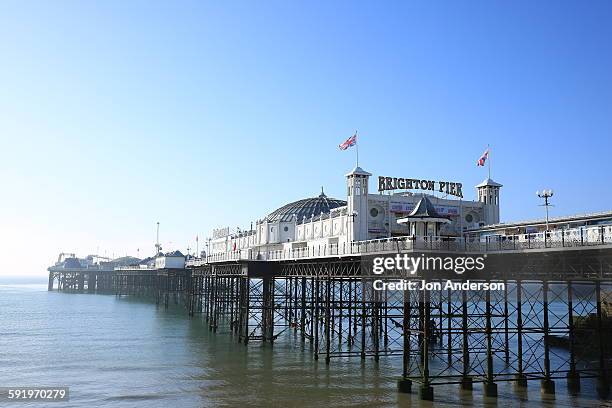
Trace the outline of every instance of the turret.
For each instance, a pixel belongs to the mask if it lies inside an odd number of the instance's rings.
[[[355,167],[351,172],[346,175],[347,179],[347,207],[349,219],[348,221],[349,241],[368,240],[368,187],[370,174],[359,167]]]
[[[484,203],[484,214],[483,220],[485,224],[496,224],[500,222],[499,197],[500,189],[503,185],[494,181],[490,178],[488,178],[476,186],[478,194],[478,201]]]

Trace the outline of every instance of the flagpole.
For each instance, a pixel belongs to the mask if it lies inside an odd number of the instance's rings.
[[[356,167],[359,167],[359,156],[357,135],[357,131],[355,131],[355,136],[356,154]]]
[[[487,147],[488,153],[488,177],[490,180],[491,176],[491,158],[490,147],[488,143]]]

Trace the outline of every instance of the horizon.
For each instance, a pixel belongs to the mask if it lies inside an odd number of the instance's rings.
[[[477,198],[474,186],[487,177],[487,169],[475,165],[488,144],[491,149],[491,177],[502,185],[500,202],[502,223],[545,217],[535,190],[553,189],[551,217],[612,210],[606,154],[612,147],[612,57],[607,39],[612,38],[612,2],[598,1],[585,4],[521,1],[513,3],[390,3],[385,5],[344,2],[249,4],[110,2],[101,4],[71,3],[71,8],[42,2],[31,8],[18,3],[3,3],[0,19],[1,44],[6,63],[0,66],[1,105],[0,136],[4,148],[0,168],[5,180],[0,244],[6,260],[0,278],[45,276],[60,252],[143,258],[154,253],[156,222],[160,222],[160,240],[164,251],[195,249],[196,234],[202,244],[214,227],[244,227],[289,202],[318,195],[322,185],[327,196],[345,200],[345,174],[355,166],[354,148],[341,152],[337,146],[358,130],[359,166],[373,174],[462,182],[465,201]]]

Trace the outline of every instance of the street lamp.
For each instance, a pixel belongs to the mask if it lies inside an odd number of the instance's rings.
[[[543,206],[545,206],[546,212],[546,232],[550,231],[549,230],[549,214],[548,207],[552,204],[550,204],[548,199],[552,197],[554,193],[552,189],[548,189],[548,190],[544,189],[542,192],[538,191],[536,192],[537,196],[544,199],[544,202]]]
[[[157,257],[157,256],[161,251],[161,246],[159,242],[159,230],[160,224],[161,223],[157,222],[157,227],[156,240],[155,249],[156,247],[156,252],[155,256]]]
[[[354,231],[354,225],[355,219],[358,215],[358,213],[357,211],[353,211],[349,216],[350,216],[352,220],[352,224],[351,232],[352,236],[351,236],[351,240],[353,239]]]

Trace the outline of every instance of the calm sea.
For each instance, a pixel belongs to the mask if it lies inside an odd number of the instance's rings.
[[[43,278],[40,284],[0,281],[0,386],[70,386],[70,401],[58,403],[12,403],[19,407],[114,407],[303,406],[322,407],[341,406],[370,407],[417,406],[454,407],[458,406],[585,407],[612,406],[596,399],[593,382],[584,381],[582,394],[578,399],[567,396],[564,381],[557,381],[557,398],[543,400],[537,383],[530,383],[529,392],[517,395],[510,384],[499,383],[499,400],[484,399],[478,384],[472,394],[461,393],[458,386],[435,387],[435,404],[420,402],[417,394],[404,395],[396,393],[396,381],[401,371],[399,357],[385,358],[376,365],[371,359],[362,364],[359,359],[333,360],[328,368],[323,361],[316,362],[297,338],[290,334],[278,341],[273,348],[255,343],[245,347],[228,333],[212,334],[199,317],[189,318],[181,306],[165,310],[148,301],[110,295],[76,294],[48,292]]]

